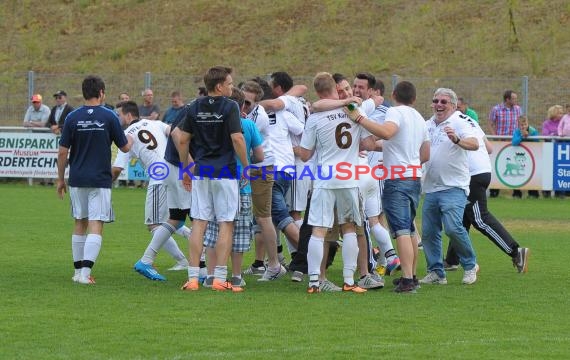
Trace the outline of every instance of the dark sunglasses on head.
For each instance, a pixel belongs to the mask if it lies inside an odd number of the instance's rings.
[[[434,104],[438,104],[438,102],[442,104],[442,105],[446,105],[448,102],[448,100],[442,99],[433,99],[432,102]]]

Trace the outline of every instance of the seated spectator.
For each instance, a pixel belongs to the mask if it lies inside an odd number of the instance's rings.
[[[558,126],[558,136],[565,137],[570,137],[570,104],[566,104],[566,114],[562,117]]]
[[[48,120],[50,114],[50,110],[48,106],[42,104],[42,96],[39,94],[34,94],[31,98],[32,105],[29,106],[25,114],[23,122],[23,127],[45,127]]]
[[[527,117],[521,114],[518,119],[518,128],[513,132],[512,143],[513,146],[517,146],[523,141],[538,141],[537,139],[531,140],[527,138],[530,136],[538,136],[539,134],[537,130],[533,127],[529,125]],[[528,193],[529,198],[539,198],[538,190],[529,190]],[[516,198],[522,198],[522,192],[519,190],[513,190],[512,196]]]
[[[559,136],[558,131],[559,126],[562,118],[564,114],[564,108],[560,105],[554,105],[548,109],[547,115],[547,119],[543,122],[542,131],[542,135],[547,136]],[[566,194],[562,191],[555,191],[555,196],[558,198],[564,198]],[[542,191],[544,197],[551,197],[551,191]]]
[[[527,117],[521,114],[518,119],[518,128],[514,131],[512,139],[512,145],[517,146],[523,141],[539,141],[535,139],[531,140],[528,139],[529,136],[538,136],[539,134],[537,130],[533,127],[529,125]]]
[[[558,136],[558,126],[560,123],[560,121],[564,114],[564,108],[560,105],[554,105],[548,109],[547,115],[547,119],[543,122],[542,129],[542,136]]]
[[[59,90],[52,96],[55,98],[56,104],[51,110],[48,120],[47,126],[50,128],[53,133],[57,135],[60,134],[64,124],[65,119],[70,112],[74,110],[72,106],[67,103],[67,95],[65,91]]]

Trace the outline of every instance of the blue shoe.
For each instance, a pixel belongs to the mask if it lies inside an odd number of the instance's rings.
[[[386,275],[390,276],[394,274],[396,271],[401,269],[400,260],[398,256],[395,256],[392,261],[389,262],[386,267]]]
[[[164,281],[166,281],[166,278],[158,273],[154,268],[152,265],[143,264],[140,260],[135,264],[134,269],[136,271],[147,278],[151,280]]]

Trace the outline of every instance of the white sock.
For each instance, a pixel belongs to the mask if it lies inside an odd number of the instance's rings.
[[[89,278],[91,273],[91,268],[87,267],[82,267],[81,272],[81,277],[84,278]]]
[[[85,241],[84,250],[83,260],[91,261],[95,263],[100,251],[101,246],[102,242],[102,236],[95,234],[88,234]]]
[[[163,249],[171,255],[177,262],[181,263],[185,260],[187,264],[186,258],[180,249],[176,241],[171,237],[169,237],[167,241],[163,244]]]
[[[347,233],[343,235],[342,257],[343,259],[343,274],[344,282],[349,285],[354,285],[354,273],[356,269],[357,265],[358,252],[359,250],[358,246],[356,233],[352,232],[353,233]]]
[[[87,235],[77,235],[73,234],[72,237],[72,251],[73,261],[75,262],[82,261],[83,259],[85,242],[86,242]]]
[[[188,278],[191,279],[193,278],[198,279],[199,277],[199,267],[195,267],[189,266],[187,272],[188,270]]]
[[[391,241],[389,232],[380,224],[376,223],[370,230],[374,238],[380,249],[380,255],[378,261],[380,265],[386,266],[387,262],[384,254],[388,251],[394,249]]]
[[[148,265],[153,264],[154,261],[159,250],[170,237],[174,233],[175,229],[173,226],[167,223],[163,223],[158,226],[154,228],[152,232],[153,236],[142,257],[141,262]]]
[[[216,265],[214,269],[214,278],[219,280],[222,281],[226,281],[227,277],[227,266],[220,266]]]
[[[191,232],[191,228],[186,227],[188,226],[183,225],[183,226],[177,229],[176,232],[179,235],[185,238],[185,239],[189,239]]]
[[[308,266],[308,270],[309,278],[311,282],[317,281],[320,274],[320,269],[324,251],[324,238],[320,238],[313,235],[311,235],[308,246],[307,258]]]

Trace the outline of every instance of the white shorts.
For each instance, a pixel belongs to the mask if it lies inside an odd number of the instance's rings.
[[[191,208],[192,198],[191,193],[185,190],[183,186],[182,181],[179,177],[180,170],[178,166],[174,166],[167,161],[165,161],[169,168],[169,174],[163,181],[163,183],[166,187],[167,201],[167,205],[168,209],[181,209],[183,210]]]
[[[214,179],[205,178],[192,181],[192,197],[191,218],[210,221],[234,221],[237,217],[239,209],[239,190],[238,181],[234,179]]]
[[[147,189],[145,207],[145,225],[149,225],[158,224],[165,222],[169,219],[169,212],[167,202],[167,186],[163,186],[162,184],[156,184],[152,185],[149,185]]]
[[[359,226],[362,226],[361,201],[358,187],[353,188],[331,189],[315,188],[312,193],[308,222],[310,225],[328,228],[332,228],[334,221],[334,210],[336,205],[336,211],[339,224],[354,223]]]
[[[302,171],[302,167],[297,166],[297,170],[295,178],[293,178],[291,185],[285,197],[286,203],[289,211],[305,211],[307,207],[307,203],[308,193],[312,188],[312,179],[305,175],[302,179],[298,179],[298,178]]]
[[[368,218],[380,215],[382,212],[382,207],[380,189],[380,185],[378,181],[371,177],[365,180],[360,178],[359,183],[359,190],[360,190],[364,205],[364,212],[366,217]]]
[[[71,202],[72,217],[75,219],[81,219],[96,220],[106,222],[114,222],[114,214],[112,209],[111,196],[111,188],[95,188],[69,187],[69,191]]]

